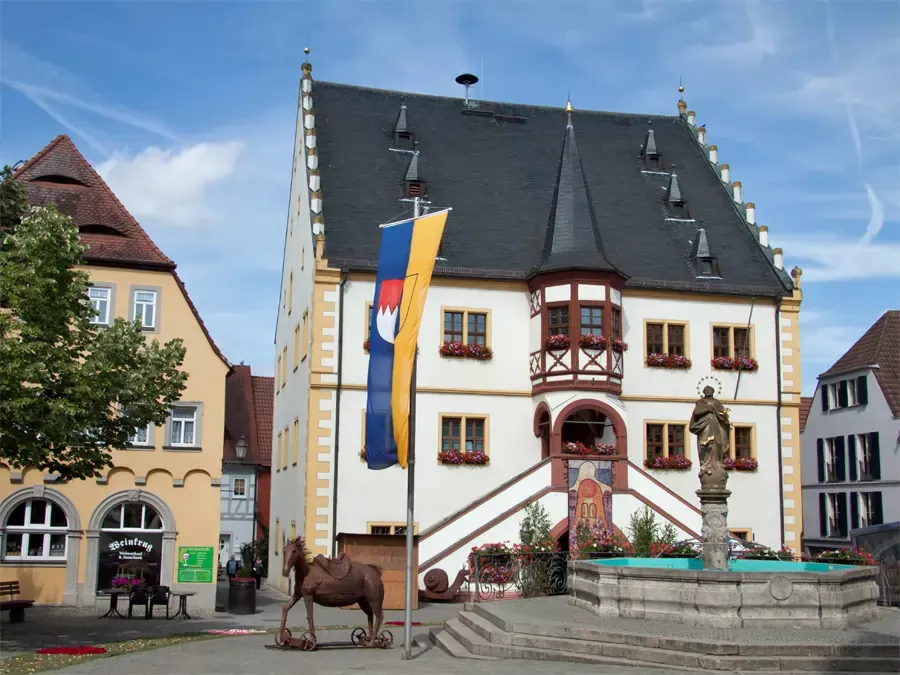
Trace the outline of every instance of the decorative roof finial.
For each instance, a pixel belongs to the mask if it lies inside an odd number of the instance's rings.
[[[310,49],[309,47],[305,47],[303,51],[306,56],[305,57],[304,63],[309,63],[309,59]]]
[[[683,98],[683,94],[686,88],[683,86],[681,77],[679,77],[679,82],[678,91],[680,95],[678,102],[678,107],[679,111],[682,115],[686,114],[687,109],[687,105]]]
[[[574,112],[574,108],[571,101],[571,97],[570,94],[567,98],[567,103],[565,109],[567,115],[568,123],[571,127],[572,121],[572,113]]]

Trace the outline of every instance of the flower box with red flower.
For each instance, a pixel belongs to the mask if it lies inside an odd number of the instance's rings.
[[[606,444],[598,444],[595,446],[589,446],[579,442],[568,442],[563,444],[562,449],[564,453],[585,456],[608,456],[617,454],[617,450],[614,445]]]
[[[459,341],[444,342],[439,349],[440,356],[454,358],[466,358],[478,360],[488,360],[492,358],[493,354],[492,350],[485,345],[474,343],[467,344]]]
[[[569,349],[571,344],[570,339],[568,335],[559,334],[557,335],[552,335],[548,337],[545,343],[545,348],[549,351],[559,351]]]
[[[628,344],[620,338],[617,338],[612,341],[612,347],[613,351],[621,353],[628,351]]]
[[[828,551],[824,551],[813,558],[814,561],[835,564],[866,566],[874,566],[878,564],[874,557],[870,553],[865,550],[851,547]]]
[[[582,349],[597,350],[605,350],[608,345],[608,341],[605,336],[592,334],[585,334],[580,336],[579,340],[579,344]]]
[[[652,353],[647,356],[646,365],[653,368],[676,369],[690,369],[692,365],[692,361],[683,355],[673,354]]]
[[[664,470],[686,470],[691,468],[692,464],[691,460],[683,455],[672,455],[665,457],[656,457],[652,459],[645,459],[644,464],[646,468]]]
[[[486,543],[479,547],[472,547],[468,557],[469,572],[475,574],[477,555],[478,578],[480,582],[504,585],[510,582],[514,577],[516,563],[514,549],[509,546],[508,542],[501,543]]]
[[[726,356],[721,357],[717,357],[711,360],[712,367],[717,370],[737,370],[747,372],[754,372],[758,370],[758,363],[755,359],[747,357],[738,357],[734,358]]]
[[[758,467],[758,461],[753,458],[732,458],[728,457],[724,459],[723,465],[726,470],[742,471],[749,472],[756,471]]]
[[[490,460],[488,455],[483,452],[477,451],[470,452],[454,451],[442,451],[438,453],[438,460],[440,464],[455,466],[465,465],[478,466],[484,466],[488,464]]]
[[[366,339],[363,344],[363,347],[365,352],[369,352],[370,350],[370,339]]]

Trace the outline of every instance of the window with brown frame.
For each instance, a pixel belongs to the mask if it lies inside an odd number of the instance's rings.
[[[580,325],[581,335],[590,335],[603,336],[603,306],[586,306],[582,305],[580,308]]]
[[[622,331],[621,310],[616,308],[612,308],[611,313],[612,335],[612,339],[622,339]]]
[[[478,312],[467,312],[467,324],[466,343],[472,344],[487,345],[487,314]]]
[[[465,448],[466,452],[484,452],[485,448],[485,427],[484,419],[475,418],[466,420],[466,425]]]
[[[441,452],[447,452],[454,451],[459,452],[461,449],[462,438],[461,434],[462,428],[462,418],[445,417],[442,421],[441,440]]]
[[[671,424],[667,426],[668,438],[668,456],[678,455],[685,456],[685,427],[681,425]]]
[[[746,327],[713,326],[713,358],[730,357],[734,358],[743,357],[748,358],[752,357],[751,348],[751,330]]]
[[[687,427],[684,423],[670,422],[654,422],[645,424],[646,436],[646,459],[653,460],[659,457],[688,456],[688,450],[686,445]]]
[[[753,457],[752,436],[752,427],[735,425],[734,428],[734,441],[733,454],[735,459],[749,459]]]
[[[730,357],[730,346],[729,342],[730,338],[730,329],[726,327],[713,327],[713,358]]]
[[[652,354],[686,355],[686,328],[684,324],[664,322],[647,322],[646,327],[646,355]]]
[[[646,455],[647,459],[654,459],[658,457],[664,457],[664,450],[665,446],[664,439],[664,424],[648,424],[646,427]]]
[[[446,311],[444,314],[444,342],[463,342],[463,324],[464,312]]]
[[[743,357],[748,358],[751,356],[750,351],[750,347],[749,330],[746,328],[738,328],[733,328],[734,353],[734,357]]]
[[[670,355],[685,355],[685,326],[677,324],[669,324],[667,327],[667,335],[668,339],[667,352]]]
[[[441,421],[441,452],[474,452],[487,453],[487,418],[480,416],[442,416]]]
[[[549,335],[569,335],[569,310],[568,306],[549,307]]]
[[[646,351],[647,355],[654,354],[664,354],[664,341],[663,339],[664,324],[656,323],[648,323],[646,326]]]

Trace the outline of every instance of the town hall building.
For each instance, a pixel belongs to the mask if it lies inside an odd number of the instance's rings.
[[[700,535],[696,441],[687,428],[694,404],[707,384],[732,412],[729,526],[734,536],[774,547],[801,545],[799,270],[785,271],[782,250],[770,247],[768,229],[756,223],[756,210],[682,99],[674,116],[625,114],[449,98],[313,81],[311,64],[303,65],[276,334],[270,569],[280,569],[283,542],[302,533],[313,552],[334,554],[341,534],[402,534],[406,525],[406,473],[398,467],[370,472],[364,458],[368,345],[380,235],[379,225],[411,214],[416,199],[423,212],[451,207],[420,329],[417,383],[415,524],[420,574],[441,567],[452,577],[474,545],[516,539],[525,506],[539,501],[551,515],[560,544],[567,545],[569,461],[591,455],[610,462],[611,525],[626,529],[632,513],[647,506],[689,538]]]

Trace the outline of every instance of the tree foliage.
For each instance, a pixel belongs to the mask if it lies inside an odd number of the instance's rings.
[[[164,424],[171,405],[179,400],[188,376],[180,369],[186,352],[180,338],[163,344],[147,340],[139,322],[129,322],[119,318],[104,328],[90,323],[94,312],[87,298],[89,275],[78,269],[84,249],[75,226],[53,206],[27,209],[23,188],[12,180],[12,171],[5,166],[0,184],[0,214],[2,221],[0,252],[0,454],[5,462],[18,468],[35,467],[66,480],[99,476],[102,469],[111,466],[110,449],[123,449],[135,429]]]
[[[551,539],[551,521],[549,515],[544,508],[539,502],[534,502],[525,507],[525,516],[521,522],[519,527],[521,544],[527,546],[536,543],[547,541]]]
[[[638,554],[650,554],[653,543],[660,543],[666,545],[670,545],[676,542],[677,536],[677,531],[671,523],[666,523],[662,526],[656,522],[656,513],[645,505],[641,510],[632,513],[629,526],[631,542]]]

